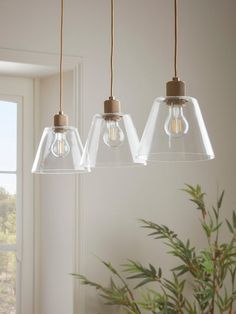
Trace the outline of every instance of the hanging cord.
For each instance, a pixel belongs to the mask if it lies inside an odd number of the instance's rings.
[[[114,0],[111,0],[111,45],[110,62],[110,97],[113,97],[113,93],[114,75]]]
[[[64,0],[61,0],[61,10],[60,27],[60,111],[58,112],[63,113],[63,35],[64,17]]]
[[[175,40],[174,57],[174,74],[176,78],[177,76],[177,56],[178,40],[178,15],[177,0],[174,0],[174,12],[175,28]]]

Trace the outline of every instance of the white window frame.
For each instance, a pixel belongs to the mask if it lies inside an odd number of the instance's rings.
[[[0,100],[17,103],[17,166],[16,171],[0,171],[0,173],[12,174],[16,174],[17,194],[16,209],[17,236],[17,241],[16,245],[0,245],[0,250],[5,252],[16,251],[17,268],[17,297],[16,310],[17,314],[33,314],[34,292],[34,204],[34,181],[31,172],[31,168],[33,155],[34,133],[34,96],[34,84],[33,79],[6,77],[0,76]]]
[[[33,78],[34,84],[33,88],[34,90],[33,96],[27,98],[27,104],[30,103],[32,112],[29,115],[32,125],[26,127],[25,123],[26,119],[24,109],[23,116],[23,122],[24,126],[23,134],[24,144],[30,133],[29,143],[33,142],[34,149],[29,148],[26,153],[27,159],[23,161],[24,169],[32,165],[34,154],[36,150],[41,136],[40,97],[40,78],[46,75],[58,74],[58,66],[59,54],[52,54],[22,50],[14,50],[6,48],[0,48],[0,59],[1,61],[33,65],[31,71],[26,70],[22,67],[14,72],[5,70],[0,68],[2,75],[14,75]],[[41,231],[40,201],[41,199],[40,188],[40,177],[31,175],[30,179],[23,170],[24,189],[31,188],[32,199],[28,201],[27,212],[29,217],[28,222],[24,215],[24,223],[32,222],[32,229],[28,233],[31,240],[32,244],[24,242],[26,235],[22,235],[23,240],[23,247],[32,247],[33,257],[27,256],[29,262],[25,262],[26,257],[22,256],[24,260],[23,265],[30,265],[30,275],[33,279],[29,279],[28,285],[24,290],[22,298],[21,310],[20,314],[42,314],[41,307]],[[85,63],[83,58],[79,56],[64,55],[64,71],[73,71],[74,75],[73,86],[74,84],[74,98],[75,124],[78,128],[81,135],[84,139],[84,107],[83,109],[84,97],[84,67]],[[74,253],[73,259],[74,263],[73,267],[75,272],[80,272],[83,268],[84,258],[83,260],[84,250],[83,224],[82,201],[82,191],[83,181],[81,176],[75,176],[75,186],[74,231],[73,241]],[[78,280],[74,280],[73,313],[84,313],[84,295]],[[23,276],[22,280],[24,280],[27,269],[25,266],[22,272]],[[27,298],[30,305],[26,308]],[[22,95],[21,90],[15,95]],[[27,106],[24,99],[23,108]],[[28,213],[31,210],[33,217]],[[34,261],[30,264],[30,259]],[[29,291],[29,295],[27,297],[27,291]],[[0,94],[2,89],[0,85]]]
[[[16,96],[7,96],[0,93],[0,101],[5,101],[7,102],[16,103],[17,107],[17,137],[16,135],[17,147],[16,162],[17,162],[15,171],[1,171],[0,169],[0,174],[16,175],[16,224],[17,228],[16,233],[16,244],[0,244],[0,252],[14,252],[16,255],[16,293],[17,291],[16,308],[18,314],[21,306],[21,297],[18,297],[18,291],[21,291],[21,285],[20,287],[21,279],[21,274],[22,252],[22,213],[23,215],[22,208],[22,164],[22,120],[22,97]]]

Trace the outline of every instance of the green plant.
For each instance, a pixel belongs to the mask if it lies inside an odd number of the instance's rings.
[[[192,201],[201,215],[200,220],[201,228],[205,235],[207,240],[207,248],[199,250],[192,246],[189,239],[185,242],[180,239],[177,234],[164,225],[160,225],[146,220],[141,220],[142,227],[150,231],[149,236],[163,240],[169,249],[168,254],[176,257],[179,262],[178,266],[171,270],[171,279],[168,279],[164,276],[160,267],[157,268],[152,265],[144,266],[140,263],[130,260],[124,265],[122,270],[125,275],[124,277],[109,263],[102,261],[112,274],[109,286],[105,287],[95,282],[89,280],[84,276],[77,274],[72,274],[80,280],[82,284],[91,286],[97,289],[100,295],[105,299],[105,303],[109,305],[119,305],[125,314],[139,314],[143,313],[164,314],[188,313],[189,314],[204,314],[225,313],[232,314],[235,309],[234,304],[236,297],[235,279],[236,275],[236,215],[234,211],[232,217],[232,223],[225,219],[225,224],[229,229],[231,240],[226,243],[221,243],[219,236],[224,224],[220,217],[220,212],[224,195],[224,190],[220,195],[215,206],[208,210],[204,201],[205,193],[203,193],[199,184],[195,187],[187,184],[185,190],[190,196]],[[189,274],[188,279],[193,287],[191,298],[186,296],[186,274]],[[131,280],[135,280],[137,284],[131,289],[129,284]]]
[[[16,257],[14,252],[6,252],[2,251],[4,252],[0,252],[0,313],[15,313],[16,297]],[[16,244],[16,195],[11,194],[6,190],[2,187],[0,187],[0,244]]]

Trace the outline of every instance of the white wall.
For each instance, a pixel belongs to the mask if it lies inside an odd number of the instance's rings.
[[[236,132],[235,117],[236,113],[235,100],[236,44],[235,40],[236,18],[236,2],[232,0],[181,0],[180,5],[180,31],[179,70],[181,78],[187,82],[188,95],[198,97],[216,155],[215,161],[192,164],[157,164],[138,169],[98,170],[82,178],[82,187],[80,191],[82,238],[82,248],[81,268],[89,277],[103,281],[107,278],[106,273],[94,256],[97,255],[118,265],[128,258],[164,264],[167,270],[172,263],[165,255],[163,247],[150,240],[144,238],[145,232],[139,229],[136,218],[143,217],[167,224],[179,232],[182,237],[192,237],[196,244],[202,244],[202,238],[198,232],[196,214],[183,193],[178,190],[186,182],[194,184],[199,182],[208,193],[210,201],[215,200],[217,185],[227,190],[224,211],[227,216],[236,204],[234,196],[236,186],[235,179],[236,172],[235,161],[236,153],[234,136]],[[117,4],[117,37],[116,84],[115,93],[122,103],[123,111],[131,113],[140,135],[142,131],[153,100],[156,96],[163,95],[165,91],[165,82],[172,77],[173,22],[172,1],[160,0],[119,0]],[[72,264],[73,249],[70,229],[74,228],[72,215],[74,192],[72,178],[65,176],[62,180],[46,177],[42,181],[41,240],[42,281],[41,286],[41,314],[59,314],[72,313],[72,288],[67,275]],[[81,55],[84,59],[84,75],[83,94],[84,100],[83,133],[86,134],[93,114],[102,110],[102,101],[108,97],[109,0],[101,0],[97,1],[67,0],[65,11],[65,54]],[[13,1],[0,1],[0,47],[48,52],[58,52],[58,21],[59,8],[58,1],[49,1],[23,0],[19,2]],[[85,290],[85,311],[78,314],[112,313],[110,309],[104,310],[94,291]],[[42,124],[46,125],[47,109],[42,106]],[[59,202],[55,204],[54,200],[56,195],[60,197]]]
[[[40,202],[41,200],[39,217],[41,226],[40,243],[40,259],[39,268],[40,272],[39,299],[40,313],[73,313],[73,283],[70,274],[73,270],[74,264],[73,248],[74,240],[74,232],[73,227],[74,223],[75,203],[75,176],[59,176],[47,175],[45,176],[40,176]],[[53,115],[58,112],[59,96],[59,76],[50,76],[40,79],[41,127],[51,126],[53,122]],[[65,112],[70,115],[70,122],[74,126],[73,105],[73,72],[67,72],[64,76],[65,87],[64,102]]]

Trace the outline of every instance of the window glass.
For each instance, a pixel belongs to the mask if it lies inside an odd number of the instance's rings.
[[[9,102],[0,100],[0,313],[16,314],[16,279],[17,275],[16,266],[16,199],[17,189],[16,185],[17,169],[17,104],[14,102]]]
[[[10,174],[0,174],[0,243],[5,244],[16,244],[16,175]]]
[[[16,254],[13,252],[0,252],[0,313],[15,314],[16,312]]]
[[[17,157],[17,104],[13,102],[9,102],[0,100],[0,157],[0,171],[15,171],[17,162],[16,163]]]

